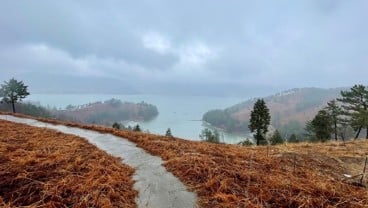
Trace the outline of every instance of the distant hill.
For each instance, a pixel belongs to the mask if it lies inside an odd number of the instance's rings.
[[[293,89],[272,95],[264,98],[265,101],[270,110],[271,118],[271,125],[283,132],[294,133],[300,133],[303,131],[306,121],[311,120],[320,109],[324,107],[329,100],[339,97],[341,90],[345,90],[348,88],[335,88],[331,89],[311,88],[296,88],[298,89]],[[257,98],[254,98],[222,110],[213,110],[209,111],[203,115],[203,120],[212,125],[230,132],[235,132],[248,133],[248,125],[250,113]]]
[[[91,124],[111,125],[115,122],[128,121],[147,121],[153,119],[159,114],[156,106],[144,102],[138,103],[125,102],[115,99],[111,99],[103,102],[88,103],[88,104],[76,106],[68,105],[65,110],[51,109],[43,107],[34,103],[25,102],[16,104],[16,109],[18,113],[20,113],[37,117],[49,118],[53,118],[65,121],[70,121]],[[11,112],[11,108],[9,104],[1,103],[0,106],[0,111]]]
[[[17,113],[25,114],[26,115],[30,115],[36,117],[51,118],[52,116],[50,110],[46,108],[36,104],[28,102],[21,102],[15,104],[15,108]],[[0,111],[5,112],[12,112],[12,109],[10,104],[2,103],[0,103]]]
[[[79,106],[67,106],[65,110],[53,110],[52,113],[56,118],[64,120],[76,121],[78,122],[95,124],[110,125],[115,122],[128,121],[145,121],[150,120],[154,118],[158,115],[158,111],[156,106],[144,102],[138,103],[123,102],[119,100],[115,99],[111,99],[103,102],[99,102],[87,104]]]

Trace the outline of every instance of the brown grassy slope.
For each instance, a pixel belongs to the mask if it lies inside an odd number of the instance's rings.
[[[267,147],[241,147],[230,145],[219,145],[175,139],[149,134],[125,131],[119,131],[98,126],[89,126],[69,123],[67,125],[92,129],[102,132],[110,133],[127,138],[134,142],[152,154],[160,156],[166,161],[165,167],[198,194],[200,207],[368,207],[368,191],[364,188],[355,186],[347,182],[342,181],[342,173],[353,174],[361,172],[364,157],[368,152],[368,141],[350,142],[345,145],[340,143],[283,145],[270,148],[267,158]],[[62,122],[48,120],[49,122],[58,123]],[[295,159],[295,171],[294,168],[294,157]]]
[[[63,134],[55,131],[18,124],[13,123],[0,120],[0,207],[17,207],[21,206],[40,207],[136,207],[134,200],[138,192],[132,190],[133,182],[131,178],[134,170],[126,165],[121,164],[120,159],[113,157],[98,149],[81,138],[70,135]]]
[[[310,146],[311,153],[299,152],[299,147],[293,147],[294,152],[290,152],[282,147],[272,148],[267,158],[267,149],[263,147],[246,148],[229,145],[218,145],[195,142],[189,142],[180,140],[168,141],[163,138],[148,136],[136,136],[135,140],[141,146],[153,153],[159,155],[167,160],[166,167],[183,181],[197,192],[200,198],[200,204],[204,207],[329,207],[368,207],[368,193],[365,189],[353,186],[341,181],[343,173],[351,173],[345,163],[338,162],[335,158],[340,158],[335,155],[329,155],[328,152],[320,151],[314,154],[314,147]],[[357,162],[362,171],[363,156],[351,157],[351,161]],[[351,148],[362,147],[364,143],[350,143]],[[350,158],[348,149],[347,156],[342,153],[338,156]],[[338,148],[339,146],[332,145],[327,148]],[[296,167],[294,172],[294,156],[295,154]],[[368,147],[366,143],[364,149],[367,153]]]

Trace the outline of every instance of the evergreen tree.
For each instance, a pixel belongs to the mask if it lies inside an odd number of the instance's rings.
[[[300,141],[296,138],[298,137],[294,134],[291,134],[288,140],[289,143],[297,143]]]
[[[171,134],[171,130],[172,129],[168,128],[165,134],[166,137],[173,137],[172,132]]]
[[[270,139],[270,143],[271,145],[282,144],[284,143],[284,140],[281,135],[279,131],[277,130],[275,130],[275,131],[271,138]]]
[[[135,127],[134,125],[133,131],[141,132],[141,129],[138,123]]]
[[[334,133],[334,137],[337,142],[338,139],[338,125],[342,122],[342,118],[341,117],[343,113],[342,109],[336,102],[336,100],[332,100],[327,103],[327,107],[325,107],[325,110],[329,113],[331,120],[333,128]]]
[[[350,137],[350,138],[354,136],[354,131],[350,125],[349,124],[349,120],[344,118],[340,121],[340,125],[338,127],[338,133],[340,137],[344,142],[345,140],[345,139]]]
[[[201,140],[213,143],[220,143],[220,136],[219,132],[215,129],[214,131],[209,130],[211,129],[206,128],[205,129],[204,128],[199,136],[201,139]]]
[[[260,145],[261,143],[265,143],[266,139],[265,140],[265,136],[268,130],[268,125],[269,127],[271,116],[270,118],[269,110],[266,105],[263,99],[258,99],[254,105],[253,110],[251,111],[249,128],[252,133],[255,133],[254,137],[255,137],[257,145]]]
[[[246,146],[250,146],[254,145],[252,141],[249,140],[251,139],[246,138],[245,140],[238,143],[238,145]]]
[[[8,81],[5,81],[4,84],[1,85],[0,92],[0,98],[1,96],[3,102],[12,104],[12,109],[13,113],[16,113],[15,107],[15,103],[22,100],[23,99],[30,94],[27,89],[29,87],[25,85],[24,84],[22,81],[18,81],[13,78]]]
[[[119,123],[115,122],[114,122],[112,126],[112,128],[119,129],[121,129],[121,125]]]
[[[332,126],[332,122],[330,116],[326,110],[319,110],[317,114],[312,121],[308,121],[307,124],[306,129],[309,133],[312,138],[312,140],[322,141],[323,142],[329,139],[333,130],[331,126]]]
[[[361,85],[355,85],[348,91],[341,91],[341,96],[343,97],[337,100],[341,102],[342,102],[342,106],[344,110],[344,114],[348,116],[350,119],[350,124],[356,133],[355,139],[358,138],[362,128],[366,128],[367,130],[366,139],[368,139],[368,90],[365,86]]]

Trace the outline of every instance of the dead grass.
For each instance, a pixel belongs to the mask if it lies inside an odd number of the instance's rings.
[[[133,182],[131,178],[134,170],[126,165],[121,164],[120,159],[111,156],[93,146],[83,139],[75,136],[63,134],[55,131],[18,124],[0,120],[0,207],[18,207],[22,206],[33,207],[137,207],[134,200],[137,195],[136,191],[132,190]]]
[[[154,155],[158,155],[166,161],[165,167],[198,194],[200,207],[368,207],[368,192],[366,188],[356,186],[347,181],[343,181],[342,174],[349,174],[360,173],[363,168],[362,164],[368,151],[368,141],[356,141],[345,144],[340,143],[314,144],[296,144],[271,147],[267,151],[267,147],[240,147],[232,145],[220,145],[169,138],[157,135],[126,131],[120,131],[99,126],[91,126],[41,119],[48,122],[90,129],[106,133],[110,133],[127,138]]]

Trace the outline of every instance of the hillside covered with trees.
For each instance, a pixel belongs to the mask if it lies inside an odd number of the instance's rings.
[[[306,126],[307,134],[311,140],[326,141],[333,137],[337,141],[338,139],[345,140],[354,136],[354,140],[363,135],[368,140],[368,87],[361,85],[354,85],[351,89],[347,90],[341,91],[341,96],[328,102],[326,106],[323,109],[319,110],[313,119],[307,122]]]
[[[125,102],[115,99],[111,99],[103,102],[97,102],[79,106],[73,106],[71,105],[67,106],[65,110],[53,110],[52,113],[55,117],[64,120],[68,120],[86,123],[98,124],[111,125],[115,122],[128,121],[145,121],[150,120],[154,118],[158,115],[158,111],[156,106],[143,102],[137,103]]]
[[[33,103],[25,102],[20,102],[15,104],[16,110],[20,113],[37,117],[49,118],[53,118],[66,121],[70,121],[93,124],[111,125],[116,122],[127,121],[147,121],[153,119],[159,114],[156,106],[143,102],[139,103],[123,102],[116,99],[112,99],[102,102],[98,102],[77,106],[67,106],[66,109],[62,110],[54,108],[47,108]],[[6,103],[0,103],[0,111],[7,112],[12,112],[12,106]]]
[[[340,95],[340,91],[346,88],[323,89],[319,88],[299,88],[286,91],[263,98],[270,110],[271,120],[271,125],[276,128],[283,134],[299,134],[304,132],[305,123],[313,118],[319,110],[325,106],[328,101],[334,99]],[[251,99],[225,109],[217,109],[206,112],[203,116],[203,120],[211,125],[225,130],[230,132],[249,133],[249,129],[248,129],[250,114],[253,106],[257,99]]]
[[[114,98],[103,102],[98,102],[77,106],[68,105],[65,110],[53,108],[53,109],[43,107],[33,103],[21,101],[29,95],[28,86],[23,83],[23,81],[19,81],[13,78],[8,81],[4,81],[4,83],[0,85],[0,111],[7,112],[20,113],[36,117],[49,118],[53,118],[66,121],[71,121],[83,123],[95,124],[110,125],[123,121],[146,121],[151,120],[159,114],[156,106],[143,102],[138,103],[124,102]]]

